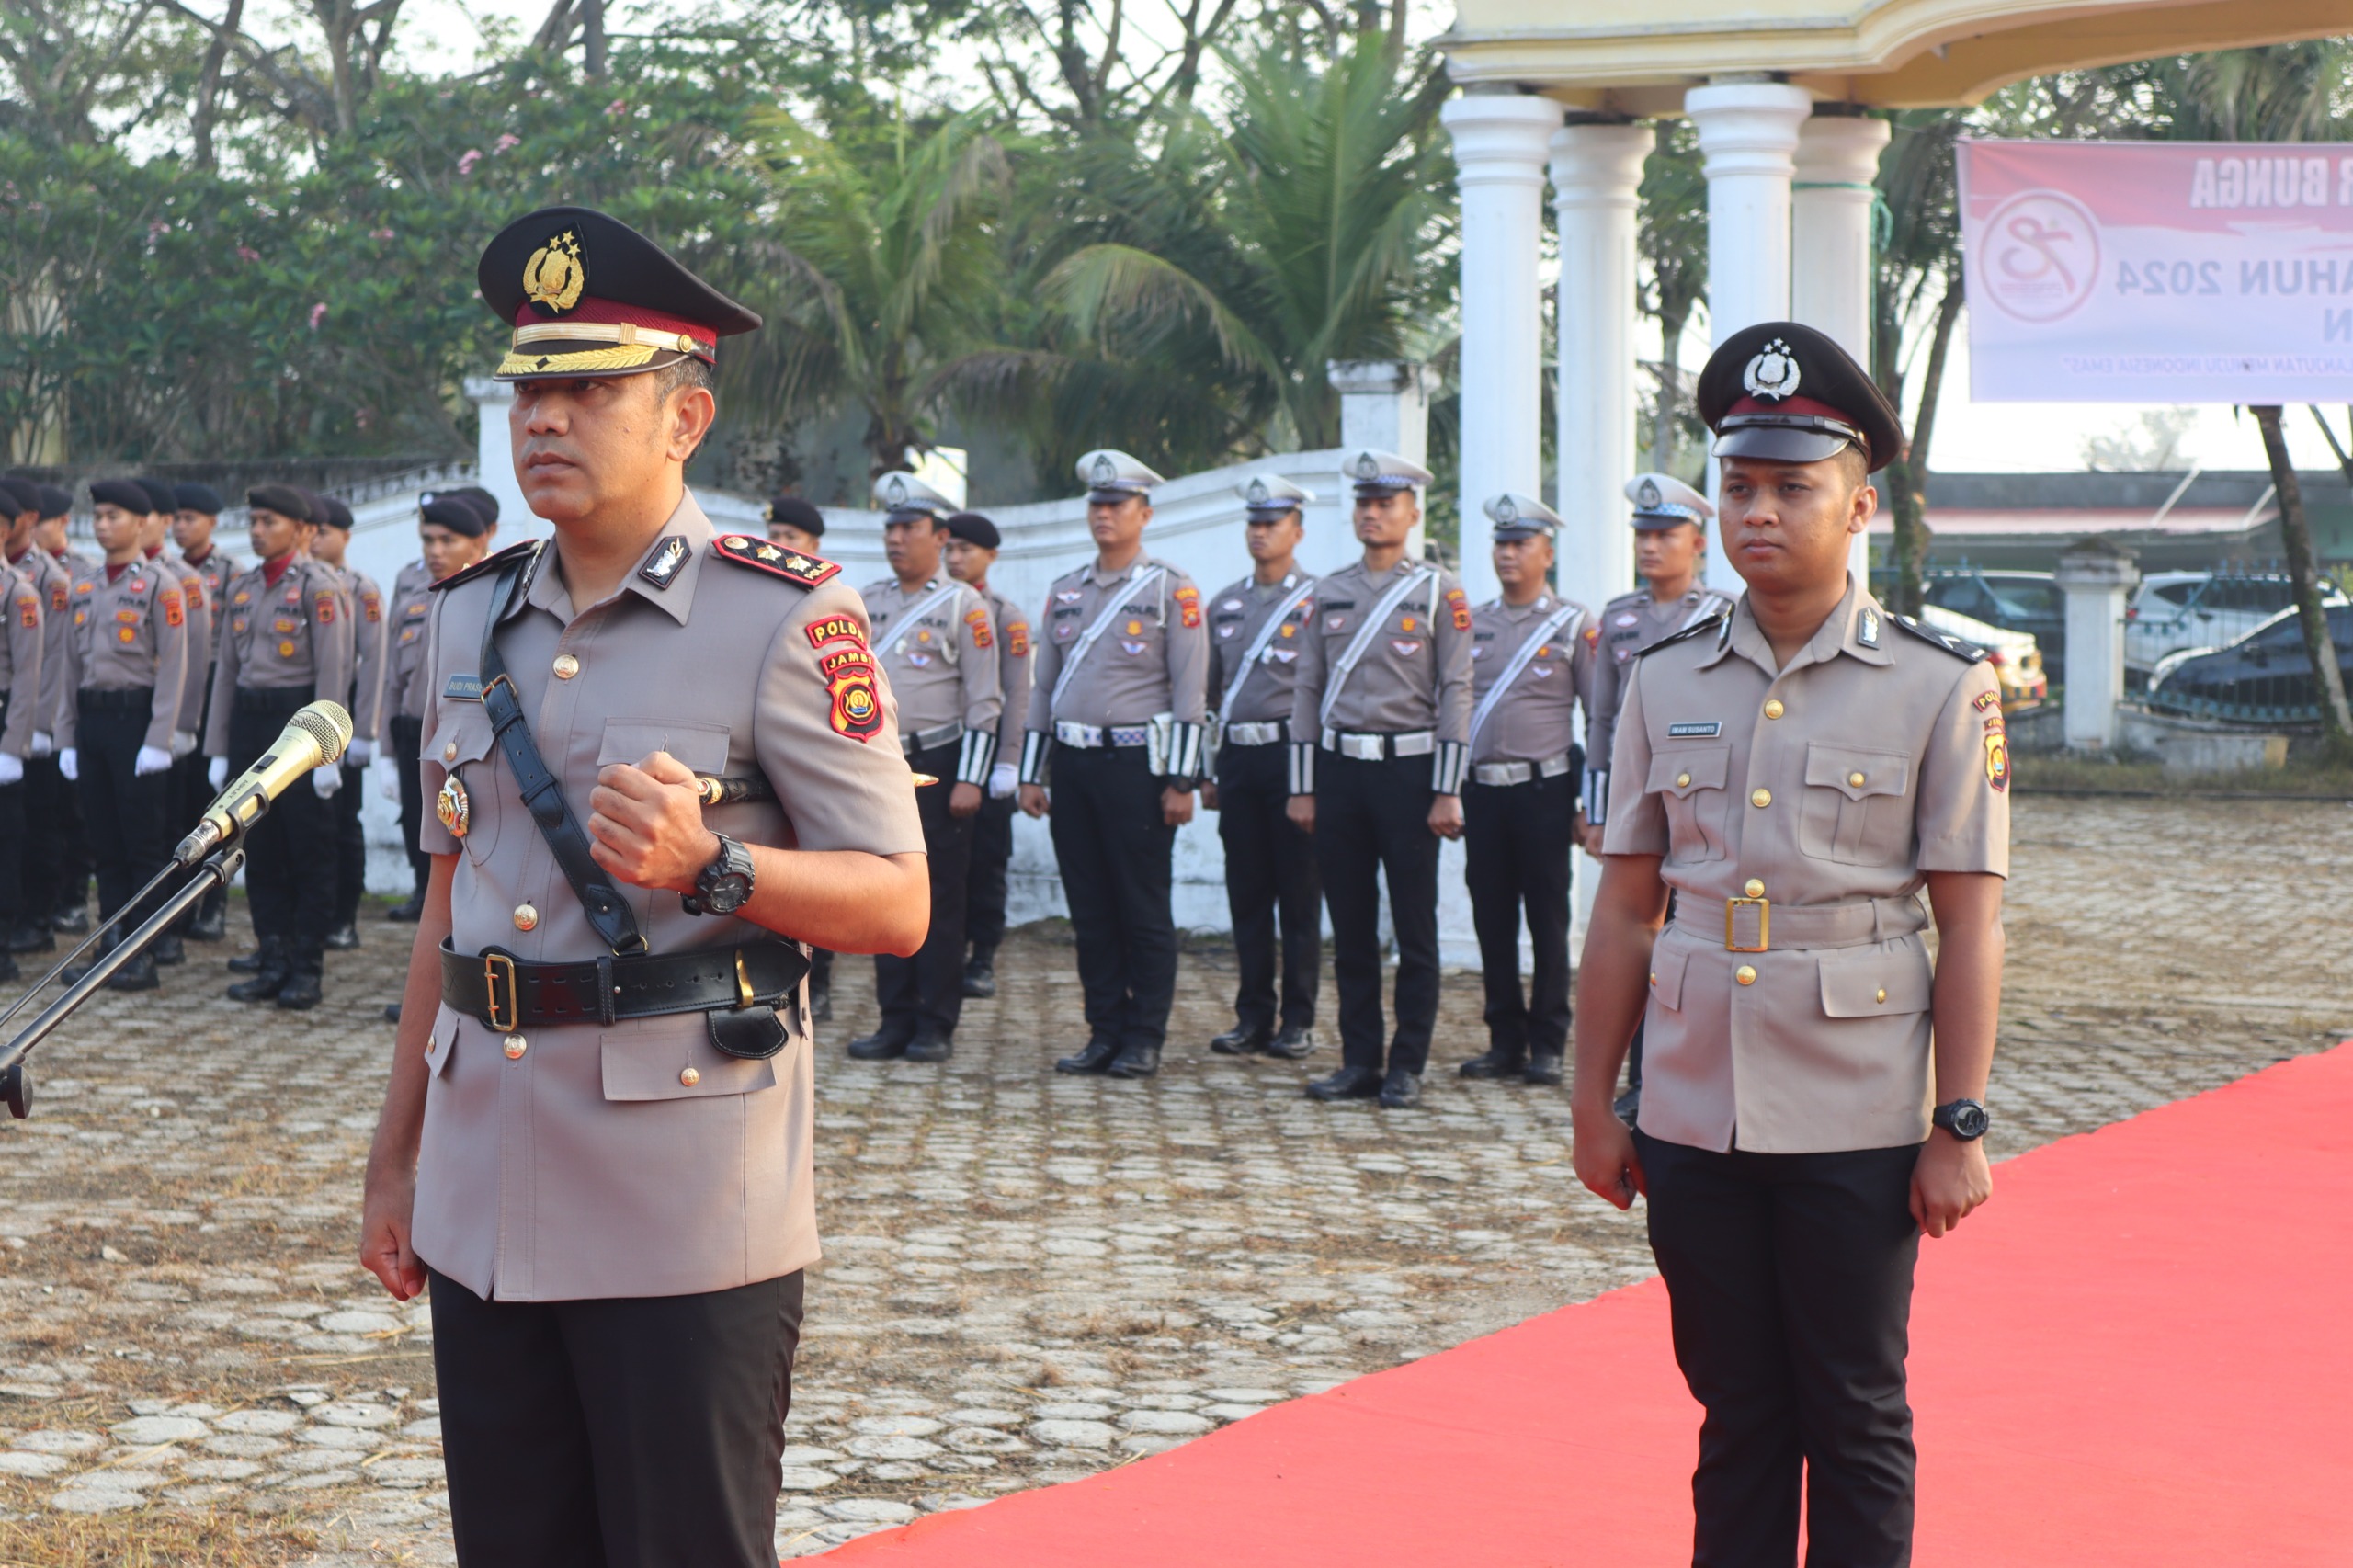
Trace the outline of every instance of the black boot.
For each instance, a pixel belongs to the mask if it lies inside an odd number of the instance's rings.
[[[267,960],[267,939],[257,939],[257,946],[254,950],[233,957],[226,961],[225,967],[233,972],[251,974],[260,973]]]
[[[276,1005],[282,1009],[307,1010],[319,1005],[323,997],[324,949],[318,947],[307,947],[294,953],[286,980],[275,997]]]
[[[12,982],[21,978],[21,971],[12,956],[0,952],[0,983]]]
[[[912,1030],[885,1024],[871,1034],[855,1039],[845,1048],[848,1058],[859,1061],[884,1061],[897,1058],[904,1054],[913,1037]]]
[[[1531,1053],[1524,1074],[1525,1081],[1530,1085],[1558,1085],[1563,1081],[1564,1072],[1563,1053],[1556,1050],[1538,1050]]]
[[[156,990],[160,985],[160,976],[153,949],[139,953],[108,980],[107,985],[109,989],[130,992]]]
[[[199,902],[197,913],[187,927],[185,935],[188,939],[206,942],[219,941],[225,937],[225,890],[216,887],[207,892]]]
[[[414,924],[421,920],[425,903],[424,891],[419,890],[404,902],[392,906],[386,911],[385,917],[390,922]]]
[[[324,946],[326,950],[345,951],[358,949],[361,944],[355,922],[347,922],[330,928],[324,940]]]
[[[176,932],[166,931],[149,947],[148,954],[156,965],[166,967],[178,965],[186,962],[186,953],[181,937]]]
[[[62,971],[58,979],[68,986],[77,983],[96,968],[97,963],[119,943],[119,931],[110,931],[101,938],[97,946]]]
[[[1312,1026],[1290,1025],[1284,1027],[1274,1038],[1261,1048],[1264,1054],[1279,1060],[1301,1061],[1313,1053],[1316,1047],[1316,1040]]]
[[[56,932],[77,937],[86,935],[90,929],[90,920],[85,909],[78,902],[61,905],[52,916],[51,926]]]
[[[968,960],[961,982],[962,994],[968,998],[991,998],[997,993],[993,962],[993,952],[975,949]]]
[[[923,1029],[904,1047],[904,1059],[910,1062],[930,1063],[944,1062],[951,1057],[953,1049],[952,1037],[931,1029]]]
[[[1243,1056],[1253,1054],[1264,1050],[1270,1038],[1267,1030],[1262,1024],[1238,1023],[1234,1028],[1212,1038],[1210,1043],[1211,1051],[1219,1054]]]
[[[1327,1076],[1310,1082],[1304,1090],[1308,1097],[1321,1101],[1333,1101],[1355,1098],[1374,1098],[1381,1093],[1382,1074],[1377,1067],[1344,1065]]]
[[[385,1006],[381,1012],[385,1022],[396,1025],[401,1021],[403,1004],[398,1001]]]
[[[1379,1090],[1379,1103],[1385,1108],[1404,1108],[1416,1104],[1421,1095],[1421,1075],[1401,1068],[1392,1068],[1387,1074]]]
[[[1161,1048],[1155,1045],[1131,1045],[1122,1050],[1107,1069],[1108,1076],[1129,1081],[1155,1076],[1160,1064]]]
[[[1120,1053],[1120,1042],[1108,1038],[1097,1036],[1090,1039],[1078,1053],[1055,1061],[1054,1067],[1057,1072],[1069,1074],[1097,1074],[1106,1073]]]
[[[829,984],[822,984],[812,979],[809,989],[809,1006],[812,1021],[827,1022],[833,1018],[833,1009]]]
[[[12,955],[55,951],[56,943],[46,920],[31,920],[16,928],[9,936],[7,949]]]
[[[1526,1066],[1526,1054],[1523,1047],[1495,1043],[1483,1054],[1465,1061],[1459,1065],[1458,1073],[1461,1077],[1476,1080],[1491,1080],[1520,1077]]]
[[[291,970],[291,960],[287,945],[281,938],[265,937],[251,960],[252,979],[228,986],[225,994],[230,999],[256,1003],[274,1000],[287,983]],[[244,967],[238,960],[232,960],[231,968]]]

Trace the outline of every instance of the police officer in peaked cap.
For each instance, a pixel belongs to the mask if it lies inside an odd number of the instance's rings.
[[[1694,1485],[1696,1562],[1795,1561],[1802,1490],[1810,1560],[1875,1568],[1911,1561],[1915,1460],[1904,1362],[1919,1236],[1942,1236],[1990,1195],[1984,1100],[1998,1012],[2010,763],[1997,687],[1981,650],[1883,610],[1846,564],[1877,503],[1868,476],[1903,450],[1896,413],[1859,367],[1821,332],[1780,321],[1733,333],[1698,381],[1698,404],[1715,437],[1722,548],[1748,589],[1734,607],[1651,643],[1631,660],[1614,744],[1605,869],[1580,970],[1574,1119],[1575,1169],[1587,1187],[1621,1208],[1646,1193],[1650,1238],[1669,1293],[1677,1359],[1705,1414]],[[1635,1129],[1612,1114],[1618,1069],[1638,1019],[1647,1035],[1644,1085]]]

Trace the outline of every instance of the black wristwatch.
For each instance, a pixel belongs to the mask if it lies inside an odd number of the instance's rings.
[[[1935,1108],[1932,1113],[1932,1125],[1945,1129],[1955,1138],[1964,1142],[1978,1140],[1987,1131],[1990,1123],[1987,1111],[1982,1103],[1974,1099],[1961,1098]]]
[[[689,915],[734,915],[752,897],[755,873],[754,862],[745,845],[724,835],[714,835],[720,846],[717,857],[698,874],[695,893],[681,896],[682,908]]]

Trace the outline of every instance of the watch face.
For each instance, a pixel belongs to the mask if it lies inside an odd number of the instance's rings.
[[[1953,1107],[1949,1119],[1950,1131],[1962,1139],[1973,1139],[1983,1135],[1989,1126],[1989,1115],[1982,1106],[1972,1103],[1962,1103]]]
[[[747,901],[751,891],[750,880],[735,873],[714,878],[699,895],[701,903],[714,914],[731,914],[741,908]]]

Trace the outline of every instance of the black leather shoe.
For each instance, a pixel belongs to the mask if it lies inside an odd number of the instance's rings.
[[[1289,1061],[1303,1060],[1313,1052],[1318,1043],[1313,1027],[1294,1025],[1283,1027],[1261,1050],[1267,1057]]]
[[[382,1011],[386,1022],[396,1025],[401,1021],[403,1004],[397,1002],[386,1005]]]
[[[292,950],[287,978],[274,1000],[278,1007],[290,1010],[307,1010],[317,1006],[323,999],[324,953],[320,948],[313,946]]]
[[[1120,1051],[1106,1070],[1108,1076],[1119,1079],[1129,1080],[1151,1077],[1156,1074],[1160,1066],[1161,1049],[1157,1046],[1139,1045],[1129,1047]]]
[[[21,954],[55,951],[56,944],[49,927],[44,924],[36,923],[19,926],[10,934],[6,950],[12,954]]]
[[[188,925],[184,934],[188,939],[206,942],[219,941],[225,937],[225,897],[219,889],[215,889],[199,902],[197,913]]]
[[[905,1052],[912,1036],[885,1027],[870,1034],[854,1039],[846,1048],[847,1055],[853,1061],[884,1061],[898,1058]]]
[[[21,979],[21,971],[12,956],[0,952],[0,983],[12,982]]]
[[[919,1032],[904,1048],[904,1059],[912,1062],[935,1063],[949,1061],[953,1050],[952,1040],[947,1036],[927,1030]]]
[[[267,938],[252,959],[252,979],[228,986],[225,994],[230,999],[255,1003],[274,1001],[288,983],[292,966],[290,957],[283,942]],[[239,960],[232,960],[231,967],[239,967]]]
[[[186,953],[182,939],[176,933],[167,932],[156,939],[148,949],[148,954],[157,966],[169,967],[183,964],[186,960]]]
[[[107,988],[119,991],[134,992],[155,990],[160,987],[160,976],[153,951],[142,951],[133,958],[107,981]]]
[[[78,937],[86,935],[90,929],[90,921],[86,911],[78,905],[60,908],[52,917],[51,926],[56,932]]]
[[[961,981],[961,994],[968,998],[994,998],[997,989],[992,956],[975,953],[968,961]]]
[[[1392,1109],[1408,1108],[1417,1103],[1421,1094],[1421,1075],[1402,1069],[1391,1069],[1379,1089],[1379,1102],[1383,1108]]]
[[[77,983],[90,972],[105,956],[112,951],[119,943],[119,933],[109,933],[96,948],[60,972],[59,979],[63,983],[69,986]]]
[[[1120,1049],[1116,1040],[1096,1037],[1090,1039],[1078,1053],[1055,1061],[1054,1067],[1057,1072],[1071,1074],[1093,1074],[1106,1073],[1120,1053]]]
[[[1267,1029],[1262,1026],[1238,1023],[1234,1028],[1214,1037],[1210,1043],[1211,1051],[1222,1055],[1245,1056],[1256,1053],[1265,1049],[1270,1038]]]
[[[408,899],[389,907],[385,913],[385,920],[395,923],[414,924],[421,920],[425,902],[423,892],[417,892]]]
[[[1382,1075],[1380,1070],[1366,1066],[1344,1065],[1325,1077],[1311,1081],[1304,1090],[1308,1097],[1321,1101],[1376,1097],[1381,1091]]]
[[[832,1021],[833,1010],[829,987],[812,984],[809,994],[810,1011],[813,1021]]]
[[[1527,1063],[1523,1051],[1497,1045],[1483,1054],[1461,1062],[1458,1068],[1458,1074],[1462,1078],[1475,1080],[1494,1080],[1521,1076]]]
[[[1634,1128],[1638,1119],[1641,1095],[1640,1087],[1627,1089],[1613,1103],[1613,1114],[1630,1129]]]
[[[1530,1085],[1559,1085],[1563,1080],[1563,1055],[1557,1051],[1539,1051],[1531,1053],[1524,1073],[1525,1081]]]
[[[347,923],[331,928],[324,938],[324,946],[326,950],[343,951],[356,949],[360,946],[360,939],[355,923]]]
[[[267,943],[254,950],[227,960],[225,967],[234,972],[252,974],[259,973],[264,966]]]

